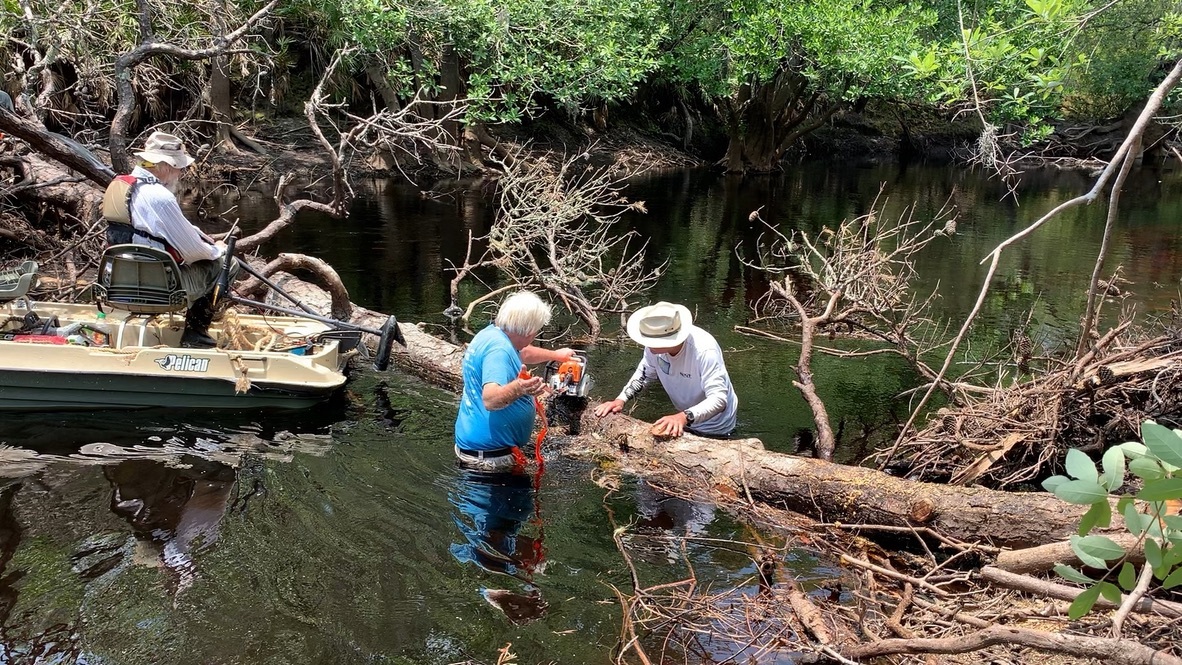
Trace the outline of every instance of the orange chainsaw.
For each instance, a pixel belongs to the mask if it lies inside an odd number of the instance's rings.
[[[592,386],[592,382],[587,371],[587,358],[585,354],[576,352],[570,359],[562,362],[554,361],[547,363],[543,377],[544,383],[552,390],[553,394],[575,397],[586,397]]]

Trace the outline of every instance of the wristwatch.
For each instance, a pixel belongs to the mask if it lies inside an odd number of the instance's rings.
[[[695,418],[691,410],[688,409],[683,412],[686,420],[686,425],[691,425],[695,422]]]

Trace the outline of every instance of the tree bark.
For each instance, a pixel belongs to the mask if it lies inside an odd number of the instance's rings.
[[[381,96],[386,109],[392,112],[396,112],[401,110],[401,105],[397,93],[390,83],[386,75],[385,69],[377,62],[371,62],[366,65],[365,71],[368,78],[377,90]]]
[[[1005,571],[1018,574],[1042,573],[1051,570],[1057,563],[1078,566],[1082,563],[1075,554],[1068,540],[1025,549],[1004,551],[998,555],[995,566]],[[1109,537],[1124,548],[1129,553],[1127,560],[1134,563],[1144,562],[1144,549],[1140,546],[1141,539],[1129,533],[1122,534],[1110,534]]]
[[[993,566],[985,566],[980,571],[982,579],[1000,586],[1028,593],[1066,601],[1073,601],[1084,589],[1008,572]],[[1144,613],[1157,613],[1173,619],[1182,618],[1182,604],[1143,597],[1133,605],[1133,611]],[[1100,609],[1117,609],[1121,605],[1100,597],[1093,607]]]
[[[98,186],[105,188],[114,177],[115,172],[96,158],[93,154],[72,140],[47,130],[37,123],[0,107],[0,132],[13,135],[23,140],[36,152],[51,158],[84,175]]]

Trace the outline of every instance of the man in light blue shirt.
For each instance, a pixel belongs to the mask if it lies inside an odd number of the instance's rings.
[[[479,332],[465,350],[462,369],[464,385],[455,427],[455,453],[463,466],[493,471],[510,469],[515,465],[514,450],[527,444],[534,424],[534,397],[545,394],[546,388],[541,377],[521,376],[522,365],[570,359],[574,352],[568,348],[549,350],[533,346],[533,341],[550,319],[551,307],[532,292],[522,291],[509,296],[502,304],[493,323]]]

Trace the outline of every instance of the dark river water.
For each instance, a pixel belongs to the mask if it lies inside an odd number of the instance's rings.
[[[407,376],[360,368],[342,393],[318,408],[292,413],[200,413],[171,411],[90,415],[5,415],[0,431],[0,663],[494,663],[507,643],[519,664],[611,663],[621,622],[613,586],[629,590],[629,574],[612,538],[614,529],[627,526],[625,542],[645,584],[682,579],[688,571],[674,536],[690,535],[685,551],[700,582],[753,591],[750,532],[707,505],[666,497],[629,478],[611,493],[593,482],[591,466],[563,458],[557,441],[542,477],[477,477],[456,469],[450,448],[457,397]],[[777,450],[792,452],[812,426],[806,406],[790,385],[795,349],[735,333],[764,287],[734,253],[760,233],[748,216],[756,208],[773,224],[815,230],[867,212],[877,196],[887,215],[931,216],[948,202],[958,208],[958,233],[919,259],[922,293],[939,286],[938,314],[957,324],[976,298],[989,249],[1059,203],[1086,191],[1092,181],[1080,173],[1027,173],[1016,197],[986,175],[947,166],[797,166],[780,176],[731,180],[706,171],[679,172],[636,182],[627,191],[650,211],[624,221],[651,240],[649,261],[670,266],[651,298],[682,301],[721,342],[741,403],[740,430]],[[449,265],[462,261],[467,233],[486,230],[491,208],[479,192],[468,191],[427,195],[399,183],[368,183],[348,220],[304,218],[264,251],[295,251],[321,257],[337,268],[357,303],[447,330]],[[1070,212],[1007,254],[970,342],[973,354],[1004,342],[1028,318],[1035,343],[1048,351],[1071,340],[1105,217],[1102,204]],[[1161,312],[1179,292],[1182,181],[1176,172],[1140,171],[1128,186],[1113,252],[1139,308]],[[855,459],[906,415],[914,375],[888,358],[852,362],[819,358],[816,381],[839,430],[842,459]],[[613,398],[639,356],[636,346],[609,340],[589,349],[597,399]],[[787,543],[785,563],[810,588],[839,576],[831,562]],[[235,209],[247,234],[272,217],[268,192],[216,202]],[[641,400],[634,415],[654,419],[667,409],[659,390]],[[703,638],[700,652],[722,661],[742,646]]]

